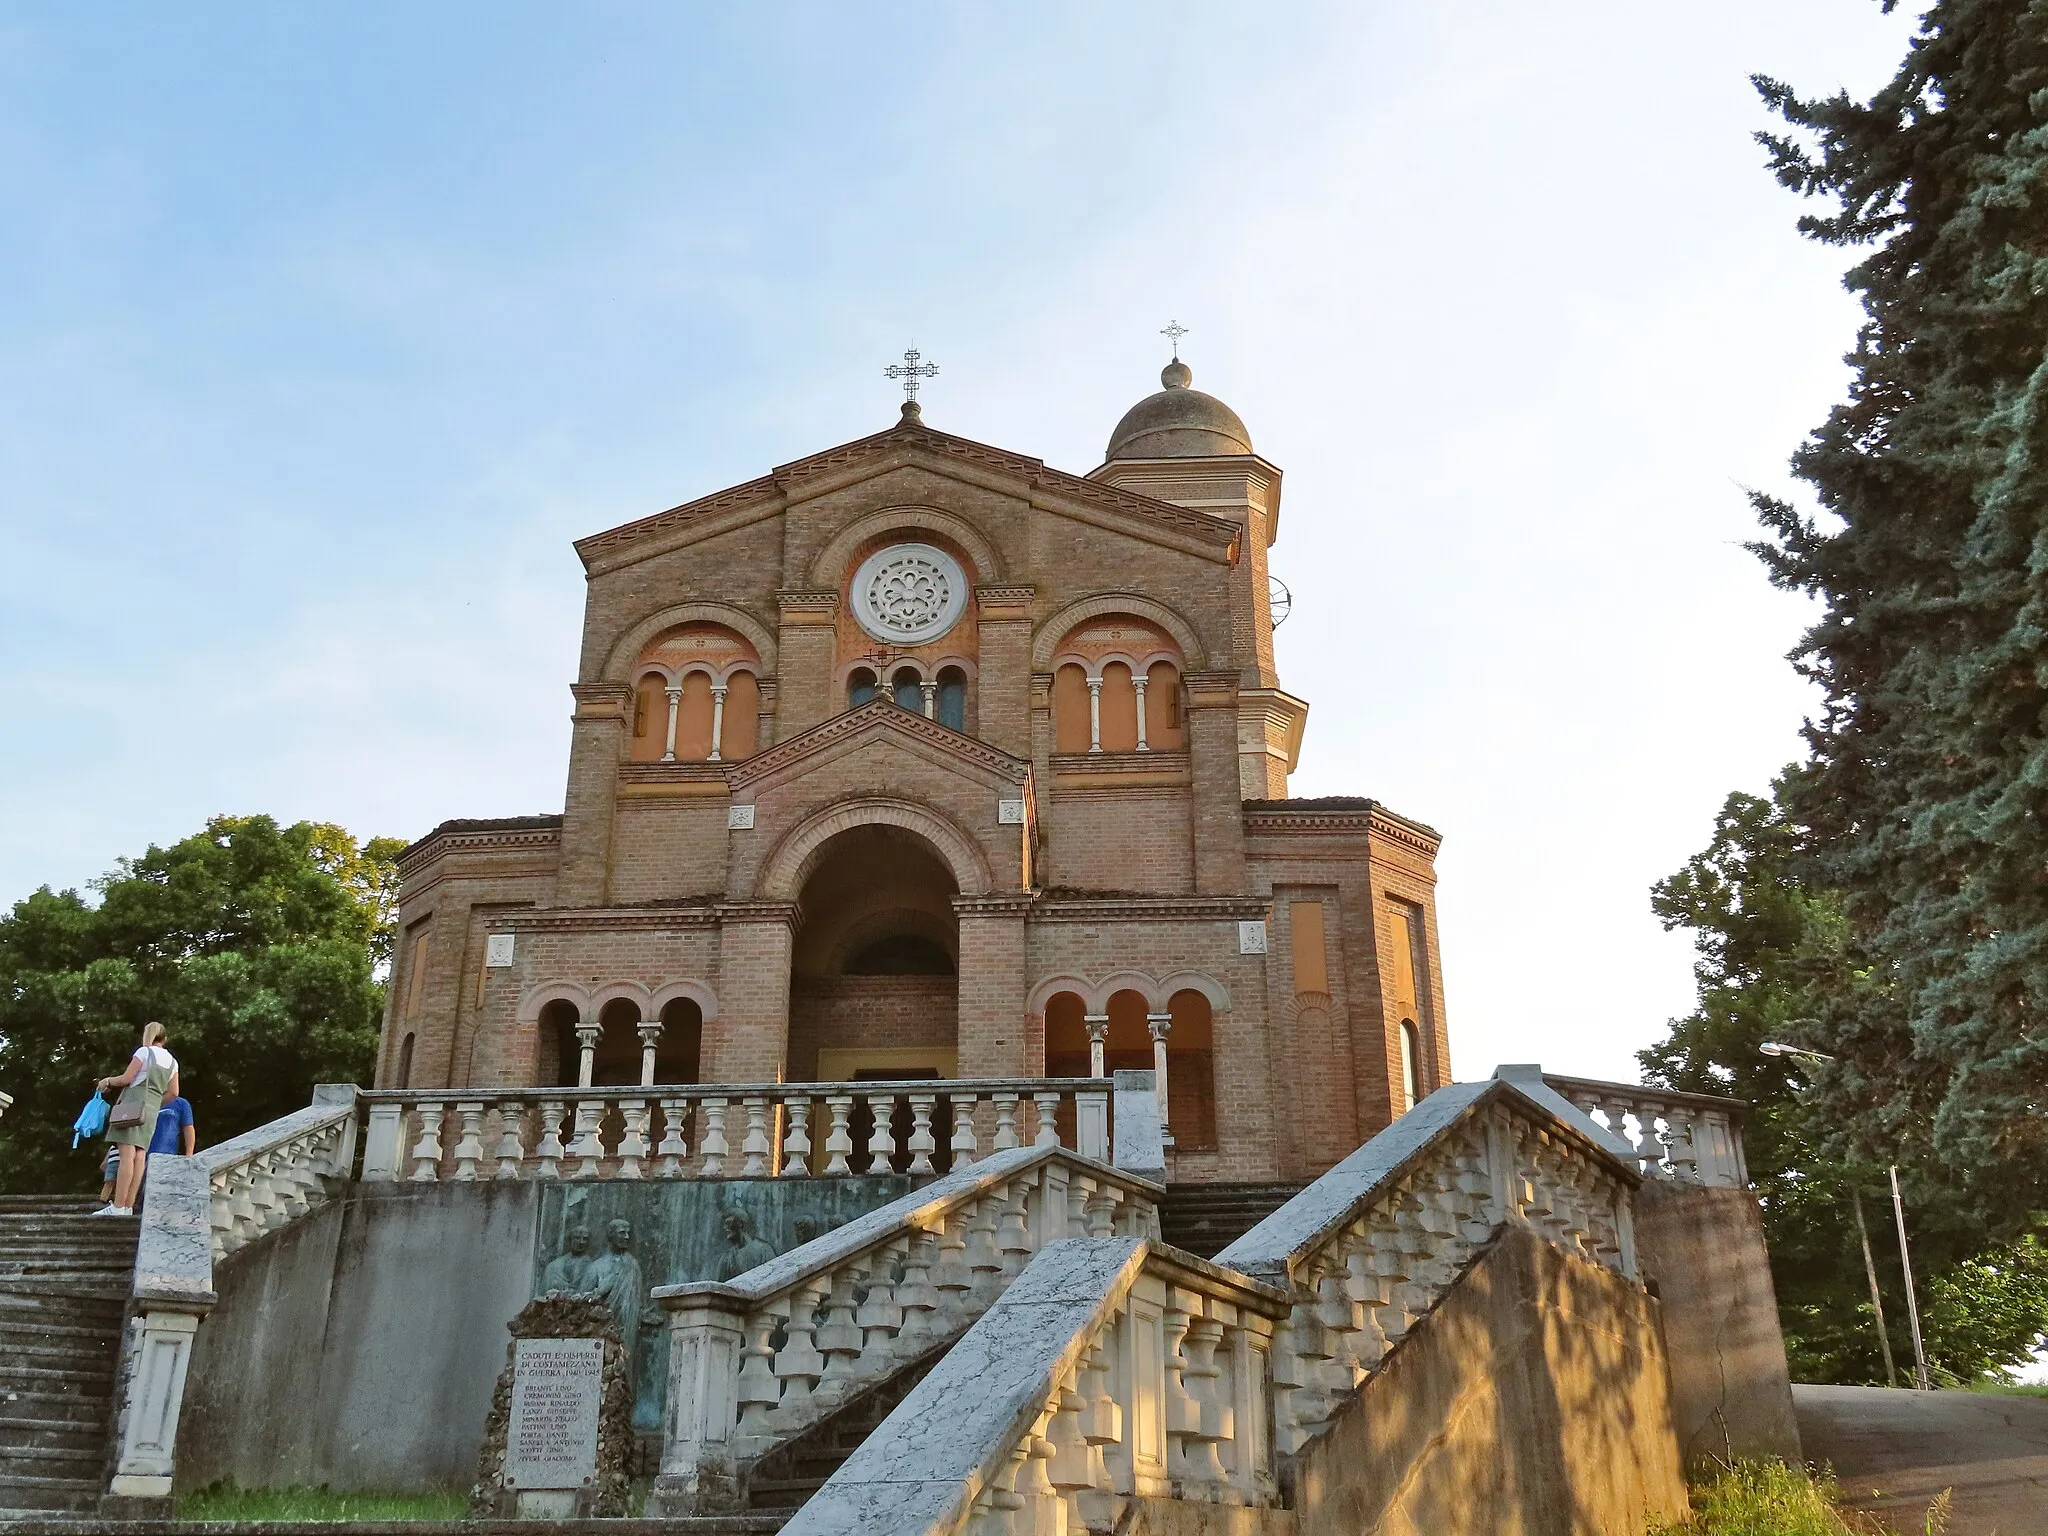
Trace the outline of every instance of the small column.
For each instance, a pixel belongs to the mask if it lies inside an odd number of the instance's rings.
[[[595,1048],[603,1027],[596,1023],[579,1023],[575,1031],[580,1046],[579,1075],[578,1086],[584,1088],[592,1087]]]
[[[1164,1139],[1170,1146],[1172,1142],[1169,1103],[1167,1041],[1172,1025],[1171,1015],[1166,1013],[1147,1013],[1147,1024],[1153,1044],[1154,1068],[1160,1120]]]
[[[1098,753],[1102,751],[1100,739],[1100,699],[1103,679],[1099,676],[1087,678],[1090,704],[1090,753]]]
[[[1136,751],[1149,753],[1147,711],[1147,694],[1148,680],[1145,676],[1134,674],[1133,682],[1136,705]]]
[[[922,710],[926,719],[936,719],[936,698],[938,686],[936,680],[924,680],[920,685],[922,700]]]
[[[636,1026],[642,1045],[641,1086],[652,1086],[655,1082],[657,1044],[663,1031],[663,1026],[660,1021],[642,1019]]]
[[[680,687],[670,687],[666,690],[667,708],[667,721],[663,762],[674,762],[676,758],[675,750],[681,693]]]
[[[713,712],[710,749],[707,761],[716,762],[722,760],[719,748],[722,734],[723,713],[728,684],[720,683],[712,685]]]
[[[1090,1076],[1096,1078],[1105,1077],[1106,1049],[1106,1040],[1109,1024],[1108,1014],[1084,1014],[1084,1021],[1090,1044]]]

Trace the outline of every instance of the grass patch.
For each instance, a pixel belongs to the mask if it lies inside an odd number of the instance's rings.
[[[2048,1397],[2048,1384],[2018,1382],[1995,1378],[1986,1378],[1965,1383],[1963,1389],[1972,1392],[1992,1395],[2015,1396]]]
[[[1775,1461],[1737,1463],[1690,1489],[1692,1525],[1652,1525],[1647,1536],[1877,1536],[1893,1529],[1869,1516],[1837,1508],[1838,1487],[1826,1473],[1811,1476],[1803,1469]],[[1940,1536],[1947,1530],[1949,1495],[1944,1491],[1925,1515],[1925,1536]]]
[[[185,1521],[289,1521],[344,1522],[460,1519],[467,1511],[466,1495],[454,1492],[340,1492],[323,1485],[315,1487],[245,1489],[231,1483],[218,1483],[178,1500],[178,1519]]]

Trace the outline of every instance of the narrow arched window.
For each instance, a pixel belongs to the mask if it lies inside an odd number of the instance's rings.
[[[1086,753],[1091,743],[1089,688],[1085,669],[1076,663],[1059,666],[1054,678],[1053,699],[1055,751],[1064,754]]]
[[[1099,714],[1099,733],[1100,749],[1105,752],[1132,752],[1137,744],[1136,698],[1131,667],[1120,661],[1111,661],[1102,668]]]
[[[736,671],[729,676],[722,714],[719,750],[722,758],[731,761],[750,757],[757,750],[759,722],[759,689],[755,675],[745,671]]]
[[[1400,1026],[1400,1042],[1402,1101],[1400,1112],[1404,1113],[1415,1106],[1419,1097],[1419,1040],[1416,1024],[1411,1020],[1403,1020]]]
[[[400,1049],[395,1086],[401,1089],[410,1088],[416,1038],[415,1033],[409,1032],[404,1035]]]
[[[937,682],[938,686],[936,715],[940,723],[956,731],[966,733],[966,677],[964,671],[956,667],[947,667],[938,672]]]
[[[1180,750],[1185,744],[1179,667],[1168,661],[1155,661],[1147,671],[1146,721],[1148,745],[1154,750]]]
[[[875,672],[866,668],[858,668],[848,675],[848,708],[856,708],[873,700],[881,692]]]
[[[905,667],[896,672],[892,680],[892,697],[897,706],[921,715],[924,711],[924,699],[919,676],[915,670]]]

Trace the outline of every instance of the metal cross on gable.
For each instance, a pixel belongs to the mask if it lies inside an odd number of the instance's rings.
[[[903,363],[890,365],[885,370],[885,375],[892,379],[901,379],[907,402],[914,403],[922,380],[936,375],[939,371],[938,365],[922,361],[922,353],[914,347],[905,351]]]

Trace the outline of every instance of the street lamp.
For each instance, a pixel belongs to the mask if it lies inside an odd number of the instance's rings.
[[[1919,1390],[1931,1390],[1924,1348],[1897,1170],[1894,1164],[1889,1173],[1909,1314],[1910,1329],[1915,1353],[1917,1383]],[[1883,1317],[1881,1299],[1859,1193],[1852,1184],[1852,1208],[1858,1232],[1888,1383],[1895,1380],[1896,1373]],[[1838,1061],[1834,1055],[1768,1040],[1760,1045],[1760,1053],[1773,1057],[1788,1057],[1804,1061]]]

